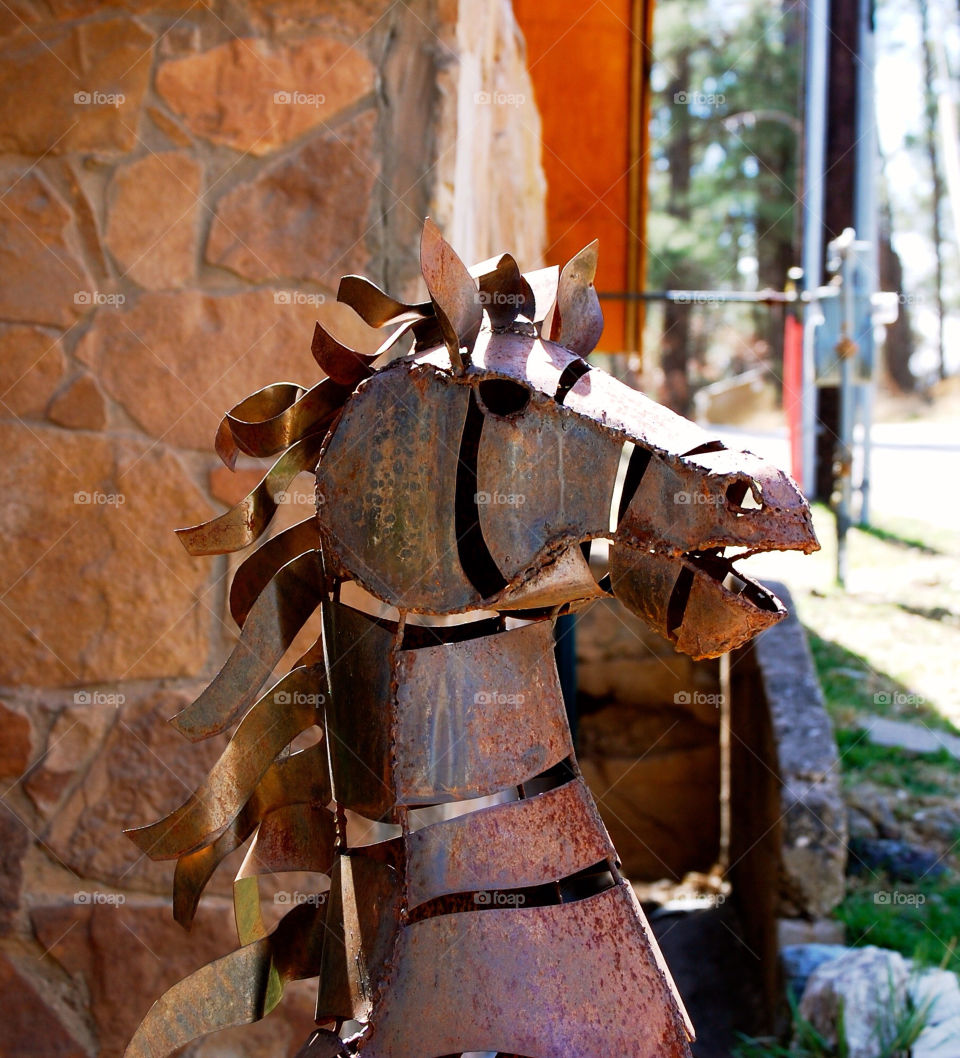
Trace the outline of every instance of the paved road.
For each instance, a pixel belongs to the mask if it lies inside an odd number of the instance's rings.
[[[899,424],[880,424],[874,427],[871,478],[871,514],[879,519],[884,515],[906,517],[954,529],[960,531],[960,424],[912,422]],[[736,427],[713,426],[707,427],[731,447],[746,448],[789,470],[789,456],[785,430],[767,433],[758,433]]]

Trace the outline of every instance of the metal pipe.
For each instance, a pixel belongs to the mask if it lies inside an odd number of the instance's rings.
[[[829,0],[810,0],[806,7],[805,108],[804,126],[803,235],[802,262],[805,290],[816,290],[822,283],[824,189],[828,76]],[[804,342],[802,381],[803,489],[812,493],[815,483],[815,446],[816,412],[815,373],[812,343]],[[813,323],[813,313],[809,304],[803,318],[805,327]]]

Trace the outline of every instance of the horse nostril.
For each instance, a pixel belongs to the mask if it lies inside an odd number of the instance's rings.
[[[738,480],[729,485],[726,491],[726,497],[728,502],[738,513],[748,511],[763,509],[762,494],[759,484],[754,480],[747,478]]]

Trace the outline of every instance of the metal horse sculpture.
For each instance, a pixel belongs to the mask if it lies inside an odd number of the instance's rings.
[[[312,350],[326,377],[309,390],[284,382],[254,393],[224,417],[216,442],[223,460],[283,453],[254,492],[227,515],[179,533],[190,553],[237,551],[261,536],[289,480],[302,471],[317,473],[317,515],[269,539],[238,568],[229,599],[242,636],[218,677],[173,723],[193,741],[239,725],[205,785],[175,812],[130,835],[151,858],[176,858],[174,916],[189,926],[207,880],[226,855],[253,837],[234,888],[240,948],[175,985],[150,1009],[127,1051],[128,1058],[156,1058],[207,1032],[256,1020],[273,1009],[290,979],[318,977],[317,1029],[301,1055],[430,1058],[481,1050],[537,1058],[688,1056],[692,1029],[576,763],[554,663],[553,618],[609,592],[694,657],[716,656],[784,616],[779,600],[735,570],[724,550],[817,549],[807,505],[790,478],[751,454],[730,451],[696,427],[586,363],[603,325],[594,287],[595,243],[564,266],[523,276],[509,254],[468,271],[428,220],[420,257],[430,302],[404,306],[359,276],[344,278],[338,296],[372,326],[398,325],[377,355],[357,355],[317,327]],[[258,874],[309,870],[330,876],[329,894],[296,905],[269,933],[261,914]],[[301,627],[319,607],[323,634],[290,672],[257,697]],[[340,587],[351,580],[393,610],[384,618],[341,602]],[[597,537],[610,540],[609,583],[594,580],[584,551]],[[376,369],[374,360],[411,329],[415,350]],[[290,743],[314,727],[323,737],[296,753]],[[358,820],[377,821],[376,840],[355,838]]]

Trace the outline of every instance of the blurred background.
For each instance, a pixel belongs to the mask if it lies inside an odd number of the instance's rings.
[[[223,740],[188,746],[164,721],[203,690],[236,640],[225,600],[234,559],[189,559],[172,532],[226,510],[253,489],[265,467],[248,458],[231,475],[212,452],[222,412],[256,389],[277,380],[316,381],[309,347],[314,321],[365,352],[380,343],[334,296],[340,275],[361,272],[402,300],[423,297],[417,253],[423,218],[431,215],[467,262],[510,250],[525,269],[563,262],[599,237],[598,288],[607,324],[595,361],[632,385],[790,470],[812,498],[823,551],[815,557],[757,556],[750,568],[785,585],[796,613],[787,630],[732,659],[695,665],[603,603],[580,617],[566,647],[575,666],[578,752],[619,851],[638,885],[704,1036],[697,1057],[753,1052],[734,1033],[789,1032],[780,949],[801,943],[874,944],[953,972],[960,924],[957,693],[960,340],[960,15],[949,0],[397,0],[1,0],[0,5],[0,416],[4,555],[0,600],[0,974],[9,1007],[0,1017],[0,1056],[118,1056],[149,1005],[170,984],[234,946],[228,864],[187,936],[169,913],[172,865],[147,862],[120,831],[166,813],[201,783]],[[313,1024],[311,988],[304,985],[267,1021],[192,1045],[196,1057],[293,1055]],[[280,508],[278,529],[308,516],[314,493],[305,475]],[[704,982],[704,943],[719,958],[712,985]],[[924,900],[877,900],[893,885]]]

